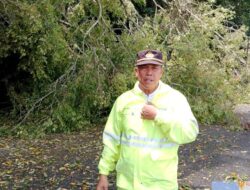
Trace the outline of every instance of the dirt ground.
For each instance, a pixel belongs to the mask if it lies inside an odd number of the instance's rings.
[[[77,134],[65,134],[49,135],[42,139],[28,140],[23,140],[12,138],[0,138],[0,189],[29,189],[33,190],[38,189],[64,190],[69,189],[94,190],[96,185],[97,177],[97,166],[101,150],[102,150],[101,135],[103,129],[96,127]],[[186,145],[180,147],[179,183],[183,190],[198,189],[210,189],[211,181],[221,181],[233,176],[239,178],[250,181],[250,131],[229,131],[220,126],[201,126],[200,133],[196,142]],[[110,189],[115,189],[114,181],[115,179],[114,174],[110,177]]]
[[[244,180],[250,181],[250,132],[244,131],[229,131],[222,127],[218,126],[208,126],[200,128],[200,133],[196,142],[186,145],[180,148],[180,152],[179,179],[180,184],[187,184],[191,186],[191,189],[209,189],[212,181],[222,181],[226,179],[233,178],[238,178]]]

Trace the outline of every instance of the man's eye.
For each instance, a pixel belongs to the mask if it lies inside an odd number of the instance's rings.
[[[160,67],[156,66],[152,68],[155,70],[160,69],[158,68]]]

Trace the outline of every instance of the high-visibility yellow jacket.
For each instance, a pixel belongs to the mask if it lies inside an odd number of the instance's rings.
[[[117,187],[129,190],[178,190],[177,180],[178,150],[179,145],[194,141],[198,133],[198,125],[196,120],[185,97],[181,93],[160,81],[158,87],[153,94],[147,96],[140,90],[138,81],[132,90],[125,92],[118,98],[114,104],[105,127],[103,135],[103,139],[104,147],[101,159],[98,166],[100,174],[107,175],[116,168],[117,176]],[[157,109],[157,114],[154,120],[148,120],[142,119],[140,114],[142,107],[148,102],[152,103]]]

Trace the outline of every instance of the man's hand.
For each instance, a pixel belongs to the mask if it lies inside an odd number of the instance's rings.
[[[153,104],[145,104],[142,109],[141,114],[141,116],[143,119],[154,120],[157,113],[157,108],[152,105]]]
[[[99,176],[99,180],[97,185],[96,190],[108,190],[108,177],[106,175],[102,175],[102,174]]]

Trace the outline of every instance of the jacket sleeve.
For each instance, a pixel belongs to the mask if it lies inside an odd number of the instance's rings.
[[[165,108],[167,109],[158,109],[155,121],[166,135],[170,141],[179,144],[183,144],[191,142],[195,140],[197,136],[199,131],[198,124],[185,97],[180,93],[175,93],[173,97],[170,105]]]
[[[119,117],[119,112],[117,108],[117,101],[116,101],[111,111],[106,124],[105,127],[103,134],[103,141],[104,147],[98,167],[99,171],[99,174],[107,175],[112,171],[116,168],[115,167],[117,161],[119,157],[120,149],[120,143],[121,129]]]

